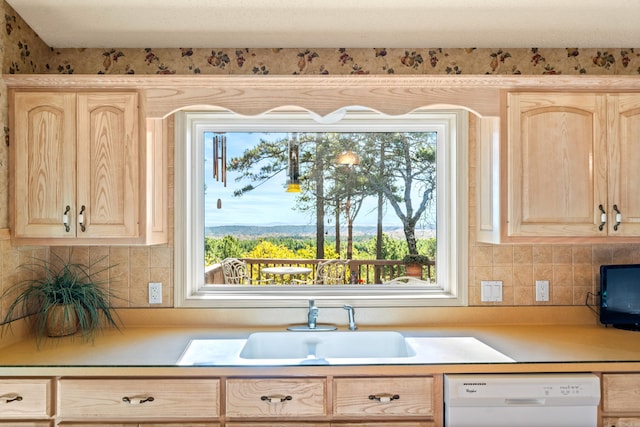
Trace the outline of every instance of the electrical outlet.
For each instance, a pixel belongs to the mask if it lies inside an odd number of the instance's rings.
[[[147,285],[149,286],[148,291],[148,296],[149,304],[162,304],[162,283],[156,282],[151,282]]]
[[[547,280],[536,280],[536,301],[539,302],[545,302],[549,301],[549,281]]]

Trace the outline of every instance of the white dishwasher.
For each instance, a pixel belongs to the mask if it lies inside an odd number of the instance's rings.
[[[597,427],[600,388],[599,379],[595,374],[508,374],[444,375],[445,427],[547,427]]]

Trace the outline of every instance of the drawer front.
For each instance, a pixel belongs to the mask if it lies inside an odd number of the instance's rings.
[[[360,417],[377,416],[402,416],[429,417],[434,416],[433,389],[433,377],[428,377],[391,377],[387,378],[337,378],[333,381],[335,385],[334,402],[334,411],[336,416],[356,416]]]
[[[360,423],[337,423],[331,424],[331,427],[389,427],[435,427],[435,423],[426,421],[424,422],[366,422],[366,424]]]
[[[333,427],[333,424],[326,422],[275,422],[272,421],[268,422],[237,422],[225,423],[225,427]],[[364,427],[363,424],[359,424],[358,427]]]
[[[60,379],[59,384],[58,413],[64,419],[116,419],[120,418],[148,420],[160,418],[179,419],[198,419],[217,418],[219,414],[219,394],[220,382],[216,379]]]
[[[48,379],[4,379],[0,381],[0,418],[46,418],[52,415],[51,392],[52,381]]]
[[[605,418],[603,421],[603,427],[640,427],[640,418]]]
[[[603,374],[602,378],[603,386],[603,394],[602,398],[603,406],[603,411],[608,412],[640,412],[640,375],[636,374]]]
[[[66,427],[221,427],[220,423],[200,423],[196,422],[164,423],[146,423],[142,424],[134,423],[103,423],[99,422],[87,424],[88,423],[64,423],[64,422],[57,425],[61,427],[65,426]],[[15,427],[21,427],[20,425]]]
[[[0,427],[52,427],[52,422],[44,421],[20,422],[16,421],[10,422],[1,422],[0,420]]]
[[[134,423],[105,423],[97,422],[88,424],[86,423],[75,423],[77,422],[67,423],[64,422],[57,425],[61,427],[65,426],[66,427],[222,427],[219,423],[180,422],[178,423],[146,423],[142,424]],[[21,425],[15,427],[22,427]],[[2,426],[1,422],[0,426]]]
[[[325,380],[318,378],[284,379],[229,379],[226,383],[226,413],[228,417],[271,417],[294,416],[322,416],[326,415],[325,406]]]

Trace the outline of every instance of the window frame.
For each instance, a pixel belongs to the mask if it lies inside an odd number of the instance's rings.
[[[387,116],[362,107],[348,107],[322,117],[306,110],[292,107],[272,110],[256,116],[242,116],[224,109],[214,109],[206,111],[180,111],[176,113],[175,130],[175,158],[174,307],[287,307],[311,298],[329,300],[338,303],[355,303],[363,307],[417,306],[467,306],[468,295],[468,112],[464,110],[439,110],[421,109],[399,116]],[[294,289],[219,285],[204,285],[204,218],[201,198],[190,189],[203,188],[202,161],[202,150],[192,150],[192,140],[200,147],[203,131],[227,132],[276,131],[322,132],[391,131],[423,131],[437,126],[439,135],[437,165],[438,175],[437,203],[438,227],[438,254],[436,267],[439,282],[446,284],[440,289],[428,289],[399,285],[386,289],[379,285],[328,287],[308,285]],[[441,154],[443,146],[447,151]]]

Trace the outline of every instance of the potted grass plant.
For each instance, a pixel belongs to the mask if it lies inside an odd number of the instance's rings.
[[[3,294],[3,298],[14,298],[8,308],[2,325],[10,327],[12,321],[28,316],[33,321],[36,340],[38,347],[43,338],[73,335],[79,333],[83,341],[93,341],[96,334],[106,327],[119,328],[119,319],[112,305],[112,299],[116,298],[108,289],[108,280],[99,280],[110,267],[95,267],[101,260],[90,265],[72,262],[70,253],[68,259],[64,259],[53,253],[50,260],[36,259],[19,267],[30,272],[34,278],[22,281],[10,288]]]

